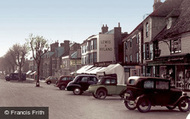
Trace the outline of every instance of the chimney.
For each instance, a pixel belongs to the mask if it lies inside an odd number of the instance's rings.
[[[105,27],[103,24],[102,29],[102,34],[106,33],[107,31],[108,33],[108,28],[107,23]]]
[[[153,11],[154,11],[159,8],[162,4],[161,0],[154,0]]]
[[[64,43],[62,44],[64,47],[64,53],[67,55],[69,55],[70,47],[70,41],[68,40],[64,40]]]
[[[59,44],[60,43],[56,42],[50,45],[51,47],[51,52],[54,52],[56,47],[57,49]]]

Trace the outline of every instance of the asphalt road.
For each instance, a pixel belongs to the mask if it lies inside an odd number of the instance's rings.
[[[103,100],[98,100],[89,94],[85,92],[84,94],[79,96],[73,95],[73,93],[68,91],[62,91],[53,85],[48,85],[42,82],[41,83],[41,87],[35,87],[35,83],[31,81],[24,82],[10,81],[5,81],[4,79],[0,79],[0,106],[3,107],[49,107],[49,119],[186,119],[188,113],[181,112],[177,109],[172,111],[167,110],[165,107],[152,107],[150,112],[146,113],[141,113],[137,110],[131,111],[127,109],[122,102],[124,102],[117,96],[110,96]]]

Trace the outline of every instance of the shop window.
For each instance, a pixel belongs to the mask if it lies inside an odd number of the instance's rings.
[[[171,45],[170,44],[171,48],[171,53],[173,54],[182,52],[181,51],[181,39],[180,38],[178,39],[172,40],[170,41]]]

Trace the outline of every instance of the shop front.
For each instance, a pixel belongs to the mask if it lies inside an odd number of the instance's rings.
[[[155,74],[155,76],[169,79],[171,82],[172,86],[174,86],[181,89],[186,90],[190,90],[190,54],[185,54],[181,55],[176,55],[163,57],[155,58],[155,60],[147,63],[149,67],[153,67],[153,74]]]

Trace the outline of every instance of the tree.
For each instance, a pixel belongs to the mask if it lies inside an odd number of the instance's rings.
[[[49,49],[48,40],[47,40],[42,36],[35,36],[32,34],[29,35],[28,44],[29,44],[32,51],[32,53],[33,59],[34,59],[37,66],[37,76],[36,83],[36,87],[40,87],[39,77],[40,75],[40,66],[42,59],[42,57],[48,50]]]
[[[22,45],[18,44],[17,44],[13,45],[13,46],[10,50],[11,55],[14,60],[15,65],[19,68],[19,77],[21,81],[22,67],[24,66],[26,58],[27,55],[29,50],[28,49],[28,48],[26,44]]]

